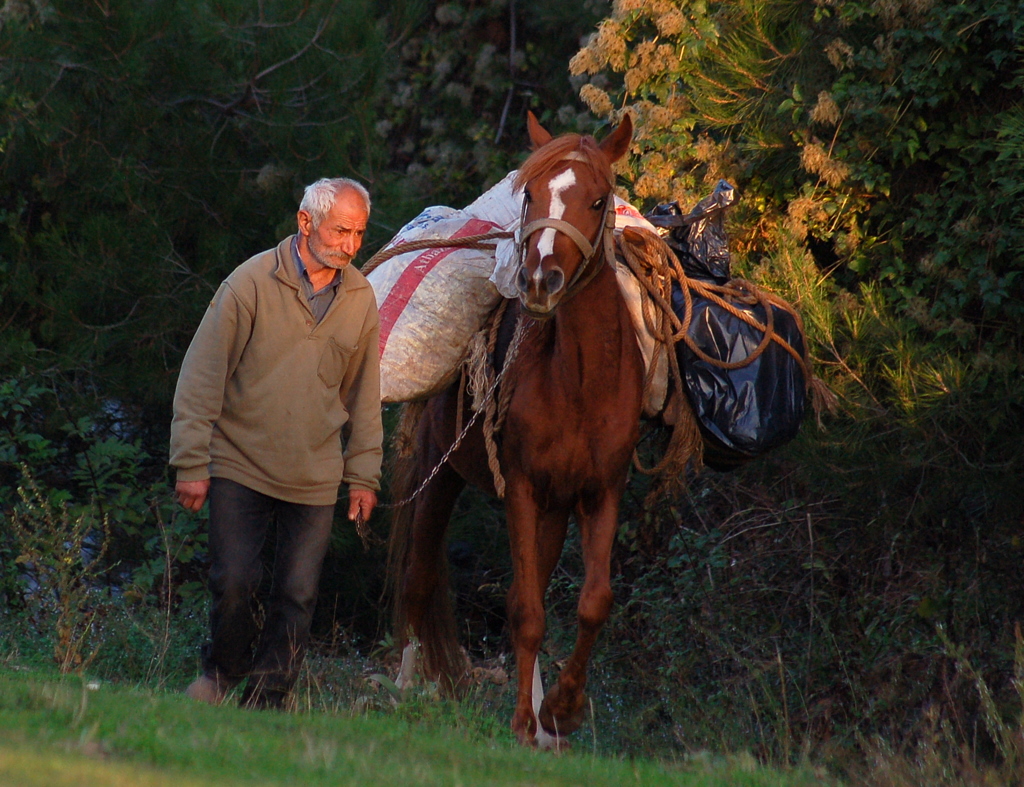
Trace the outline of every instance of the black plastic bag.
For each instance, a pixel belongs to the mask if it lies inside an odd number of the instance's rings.
[[[730,279],[730,258],[724,224],[725,209],[735,202],[735,191],[733,186],[725,180],[719,180],[712,194],[702,200],[687,214],[683,215],[678,203],[669,203],[657,206],[646,218],[656,226],[668,229],[664,239],[678,257],[687,276],[708,280],[723,284]]]
[[[678,341],[675,348],[684,386],[704,440],[704,463],[717,470],[728,470],[791,441],[799,431],[808,398],[804,367],[781,343],[771,339],[754,361],[743,363],[756,353],[766,334],[717,303],[691,291],[692,315],[687,336],[706,358],[693,351],[686,341]],[[726,180],[720,180],[714,191],[684,216],[677,202],[659,206],[645,217],[662,229],[663,238],[677,256],[687,277],[707,284],[724,285],[730,281],[730,258],[724,224],[725,210],[736,201],[735,189]],[[781,306],[747,302],[749,298],[731,297],[728,289],[719,295],[737,311],[744,312],[761,325],[767,325],[767,308],[771,308],[775,334],[789,344],[800,358],[805,357],[805,343],[798,316]],[[678,319],[685,321],[685,301],[679,282],[673,282],[672,307]],[[744,282],[736,280],[732,287],[742,290]],[[743,364],[736,368],[722,368],[722,364]]]
[[[682,340],[675,345],[687,395],[698,421],[705,442],[704,463],[716,470],[728,470],[791,441],[799,431],[807,401],[807,384],[801,364],[778,342],[771,340],[756,359],[740,368],[724,369],[700,357]],[[742,362],[751,356],[762,342],[765,334],[711,300],[694,294],[691,299],[693,312],[688,332],[695,345],[712,360],[729,364]],[[795,314],[772,304],[775,333],[803,357],[804,339]],[[766,325],[766,307],[760,303],[752,305],[729,298],[730,305],[753,316],[760,324]],[[677,283],[673,289],[673,310],[682,321],[685,314],[685,300]]]

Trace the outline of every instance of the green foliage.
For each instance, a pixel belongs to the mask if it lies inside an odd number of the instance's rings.
[[[1017,2],[858,2],[765,1],[656,3],[622,2],[572,63],[573,73],[593,75],[580,94],[601,117],[627,109],[636,115],[639,127],[631,173],[637,197],[693,204],[706,184],[724,176],[736,181],[743,199],[735,220],[740,249],[760,254],[777,241],[772,229],[784,226],[813,250],[819,267],[855,293],[862,284],[878,285],[888,303],[942,348],[995,358],[1006,375],[1020,369],[1022,289],[1020,250],[1024,236],[1019,194],[1024,177],[1021,157],[1011,153],[1006,140],[1019,113],[1022,20]]]
[[[525,116],[528,109],[565,127],[593,123],[576,109],[564,63],[567,56],[606,9],[605,2],[540,2],[536,0],[500,0],[488,3],[456,1],[426,5],[406,30],[391,29],[395,55],[387,61],[384,90],[378,95],[376,132],[386,141],[391,167],[403,174],[401,182],[412,216],[426,204],[446,204],[461,208],[515,167],[526,147]]]
[[[18,489],[22,503],[11,512],[10,523],[19,553],[14,562],[15,566],[21,566],[29,578],[26,600],[29,613],[39,629],[52,627],[54,638],[54,657],[62,673],[80,671],[88,666],[95,654],[93,641],[96,621],[106,603],[106,594],[98,582],[103,571],[103,559],[109,539],[108,521],[97,521],[89,509],[74,517],[66,505],[54,506],[36,484],[25,467],[26,486]]]
[[[136,440],[130,441],[118,434],[121,421],[108,425],[88,417],[75,418],[61,408],[59,396],[26,376],[0,381],[0,602],[13,611],[34,606],[36,615],[52,611],[46,604],[56,602],[56,629],[67,629],[63,621],[76,609],[90,619],[107,602],[92,607],[85,599],[106,599],[113,585],[131,601],[168,609],[196,604],[202,590],[200,570],[205,559],[206,535],[200,519],[172,505],[162,471],[154,474],[151,460]],[[23,566],[31,564],[32,572],[24,573]],[[58,643],[68,639],[60,633]]]
[[[0,169],[0,332],[0,369],[62,367],[80,382],[127,402],[166,408],[179,359],[217,282],[237,264],[292,230],[298,188],[325,174],[357,176],[372,183],[381,153],[365,130],[368,101],[375,91],[383,48],[373,4],[355,0],[342,4],[319,0],[301,5],[279,2],[78,3],[59,0],[31,5],[6,4],[0,36],[0,136],[4,153]]]

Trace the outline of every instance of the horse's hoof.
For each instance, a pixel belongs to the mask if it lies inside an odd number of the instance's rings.
[[[535,746],[536,733],[535,730],[536,725],[534,721],[532,712],[521,712],[517,711],[513,716],[511,727],[518,743],[522,746],[531,747]]]
[[[558,754],[564,753],[570,750],[570,745],[563,737],[551,734],[542,728],[533,741],[533,746],[540,751],[549,751]]]
[[[539,720],[543,729],[555,737],[560,737],[568,735],[578,730],[582,725],[585,715],[586,694],[579,693],[577,701],[571,704],[561,701],[559,687],[556,683],[550,690],[542,703],[539,715]]]
[[[522,746],[535,749],[539,751],[547,751],[555,753],[561,753],[569,750],[569,744],[563,737],[551,734],[541,727],[537,731],[535,735],[527,730],[517,731],[516,734],[517,742]]]

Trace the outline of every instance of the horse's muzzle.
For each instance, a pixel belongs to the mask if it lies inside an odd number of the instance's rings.
[[[519,300],[525,312],[536,319],[545,319],[550,317],[565,291],[565,275],[561,268],[556,266],[551,268],[545,272],[538,270],[532,277],[527,274],[526,267],[522,266],[517,274],[516,283],[519,294]]]

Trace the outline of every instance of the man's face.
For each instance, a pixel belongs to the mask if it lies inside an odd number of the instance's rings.
[[[308,248],[314,259],[322,266],[334,269],[341,269],[348,265],[361,247],[368,220],[368,216],[363,202],[359,195],[351,190],[345,189],[336,196],[334,205],[317,228],[313,228],[311,218],[305,211],[299,211],[299,227],[301,232],[307,236]]]

